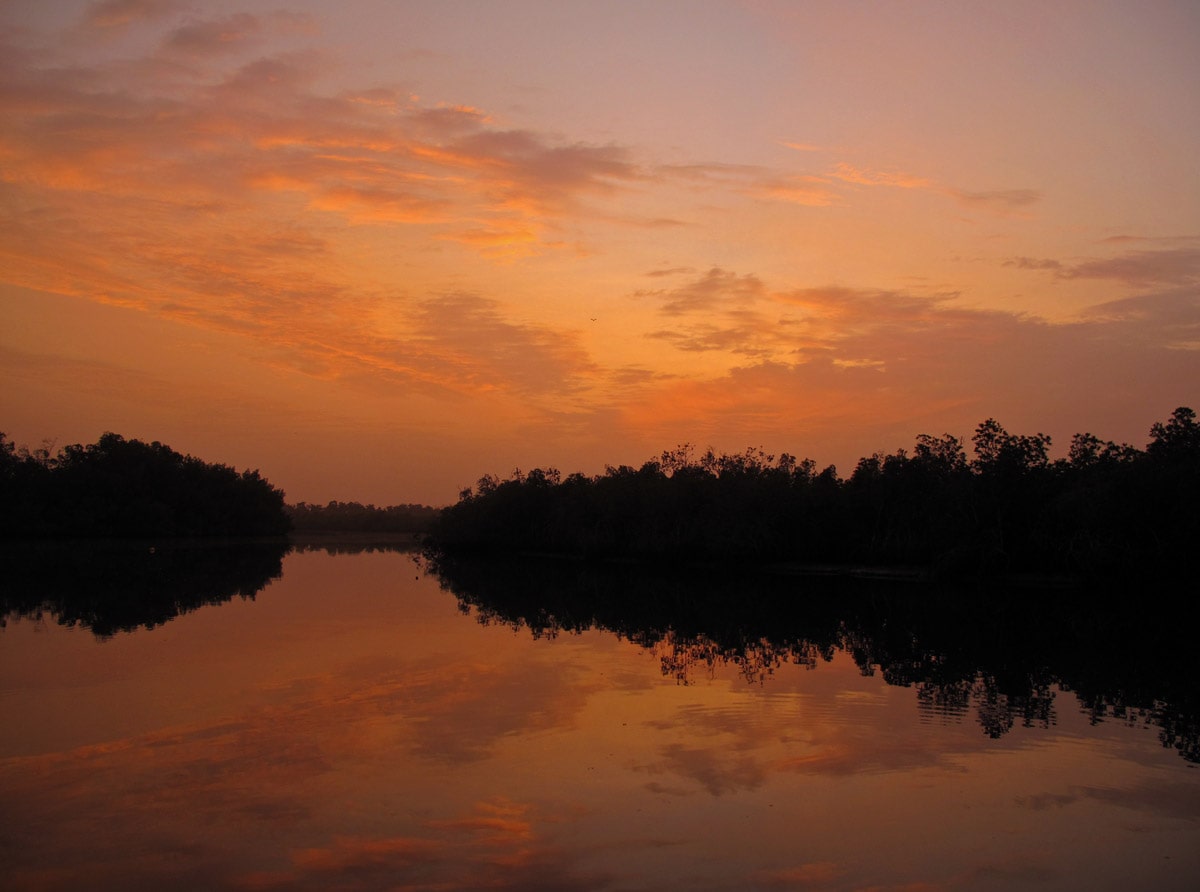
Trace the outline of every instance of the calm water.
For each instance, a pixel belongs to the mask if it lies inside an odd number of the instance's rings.
[[[630,630],[571,633],[539,620],[537,636],[512,611],[460,601],[403,553],[332,554],[308,551],[283,557],[282,574],[259,591],[210,581],[229,601],[201,607],[204,587],[179,595],[153,629],[62,627],[54,618],[9,618],[0,639],[0,887],[8,889],[559,889],[563,890],[1190,889],[1200,888],[1200,771],[1139,718],[1091,720],[1074,695],[1052,684],[1019,708],[985,685],[888,684],[896,665],[864,675],[864,654],[804,645],[737,652],[681,633],[666,638]]]

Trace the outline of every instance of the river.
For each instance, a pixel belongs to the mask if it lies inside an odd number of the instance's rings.
[[[776,641],[750,622],[736,647],[727,638],[641,614],[625,623],[580,615],[577,600],[539,613],[439,576],[405,551],[334,552],[315,549],[271,557],[243,583],[204,576],[192,588],[157,570],[134,570],[137,591],[170,588],[169,607],[110,619],[97,609],[64,607],[64,589],[123,588],[119,570],[67,568],[44,593],[26,575],[0,636],[0,886],[7,889],[358,890],[394,889],[691,890],[1194,889],[1200,887],[1200,775],[1178,730],[1195,716],[1087,704],[1052,673],[1019,695],[998,675],[950,670],[961,654],[913,660],[840,618],[833,636],[787,634]],[[517,565],[504,571],[510,598],[535,598],[545,576]],[[602,608],[613,600],[590,576],[584,589]],[[927,595],[914,587],[885,599],[919,601]],[[941,679],[920,679],[932,664],[946,669]]]

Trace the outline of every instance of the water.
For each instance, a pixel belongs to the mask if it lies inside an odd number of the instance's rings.
[[[217,597],[178,596],[178,582],[151,577],[176,592],[172,619],[124,632],[87,611],[109,637],[99,638],[87,627],[10,615],[0,644],[0,887],[8,889],[559,889],[563,890],[742,889],[1195,889],[1200,881],[1200,775],[1154,711],[1102,717],[1054,681],[1023,700],[993,676],[965,684],[904,682],[894,642],[856,641],[857,658],[814,635],[779,645],[748,624],[739,649],[727,637],[705,638],[681,620],[662,638],[652,610],[593,629],[578,594],[548,610],[534,606],[545,578],[533,568],[482,573],[498,590],[444,589],[402,552],[331,554],[317,550],[283,557],[281,576],[258,573],[247,585],[209,578]],[[615,595],[589,576],[580,588],[602,614]],[[875,664],[865,654],[886,644],[893,656]],[[643,597],[626,575],[624,595]]]

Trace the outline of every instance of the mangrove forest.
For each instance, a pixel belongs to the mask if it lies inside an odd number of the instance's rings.
[[[157,441],[148,443],[107,432],[91,445],[69,445],[52,454],[49,448],[34,449],[20,448],[0,433],[0,538],[120,538],[280,536],[290,529],[283,491],[271,485],[257,470],[238,471],[227,465],[210,463],[177,452]]]
[[[972,457],[958,437],[919,435],[912,449],[862,457],[848,478],[788,454],[775,456],[753,448],[737,454],[701,453],[686,444],[638,467],[612,466],[595,476],[544,469],[513,473],[507,480],[485,475],[439,515],[427,540],[431,553],[542,553],[602,558],[777,562],[908,567],[937,575],[1025,572],[1081,575],[1179,570],[1200,535],[1200,426],[1192,409],[1180,406],[1167,420],[1153,424],[1145,449],[1103,440],[1090,433],[1075,434],[1065,458],[1050,460],[1050,436],[1012,434],[992,418],[980,423],[971,439]]]

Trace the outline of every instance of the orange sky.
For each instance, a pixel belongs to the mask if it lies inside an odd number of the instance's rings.
[[[634,2],[176,2],[168,0],[39,3],[16,0],[0,7],[0,425],[19,444],[91,442],[107,429],[263,473],[293,500],[447,503],[480,475],[539,465],[596,473],[607,463],[638,463],[678,444],[790,452],[850,472],[859,455],[909,446],[918,432],[967,436],[988,415],[1016,432],[1050,432],[1060,453],[1077,430],[1144,446],[1149,427],[1179,405],[1200,406],[1200,10],[1193,4]]]

